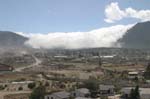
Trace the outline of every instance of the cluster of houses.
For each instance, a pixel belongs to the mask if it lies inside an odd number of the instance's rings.
[[[85,88],[81,88],[79,89],[75,89],[75,90],[70,92],[64,91],[55,92],[50,94],[45,95],[45,98],[43,99],[94,99],[92,98],[91,97],[91,93],[89,89]],[[121,92],[120,94],[116,94],[115,90],[115,86],[111,85],[99,85],[99,94],[97,98],[95,99],[101,99],[101,97],[106,97],[106,99],[128,99],[132,88],[130,87],[126,87],[122,88],[120,92]],[[150,88],[139,88],[139,91],[141,99],[150,99]]]
[[[77,99],[85,99],[83,98],[87,99],[91,99],[89,98],[90,94],[90,91],[89,90],[85,88],[80,88],[82,89],[76,89],[75,91],[69,92],[64,91],[52,93],[53,94],[47,94],[45,97],[45,99],[70,99],[71,97]]]
[[[49,94],[48,93],[45,97],[45,99],[71,99],[69,98],[78,99],[93,99],[91,97],[91,93],[89,89],[85,88],[79,88],[81,89],[77,89],[75,90],[70,92],[64,91],[56,92]],[[115,96],[115,87],[112,85],[100,85],[99,87],[99,91],[100,95],[105,96],[110,96],[108,97],[112,96]],[[111,99],[115,99],[113,98],[108,98]]]

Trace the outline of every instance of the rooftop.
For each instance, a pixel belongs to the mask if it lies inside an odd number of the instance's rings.
[[[78,91],[81,93],[88,94],[89,93],[89,89],[85,88],[82,88],[75,90]]]
[[[61,92],[57,92],[52,94],[54,95],[61,98],[68,98],[70,94],[71,93],[65,92],[67,91],[63,91]]]
[[[7,64],[1,64],[0,62],[0,71],[9,71],[13,70],[13,67],[11,66],[5,65]]]
[[[135,71],[136,72],[128,72],[129,75],[137,75],[139,73]]]
[[[105,90],[114,89],[115,88],[114,85],[99,85],[100,90]]]

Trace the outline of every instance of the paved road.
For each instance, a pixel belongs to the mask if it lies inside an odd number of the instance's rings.
[[[31,64],[31,65],[20,67],[15,69],[14,72],[20,72],[24,70],[25,69],[31,68],[37,66],[41,63],[41,60],[40,60],[34,56],[33,55],[31,56],[35,59],[35,63]]]

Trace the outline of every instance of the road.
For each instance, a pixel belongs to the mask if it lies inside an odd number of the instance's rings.
[[[15,69],[14,72],[20,72],[24,70],[25,69],[31,68],[37,66],[41,63],[41,60],[40,60],[36,57],[33,55],[31,56],[35,59],[35,63],[32,64],[27,66],[20,67]]]

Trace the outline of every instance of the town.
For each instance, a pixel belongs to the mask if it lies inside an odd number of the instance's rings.
[[[1,62],[0,67],[0,99],[43,99],[42,96],[45,99],[140,99],[138,98],[134,98],[135,96],[141,99],[150,99],[150,51],[148,50],[133,49],[117,48],[94,48],[90,49],[67,50],[63,49],[41,50],[24,51],[19,53],[13,52],[9,52],[1,53],[0,62]]]

